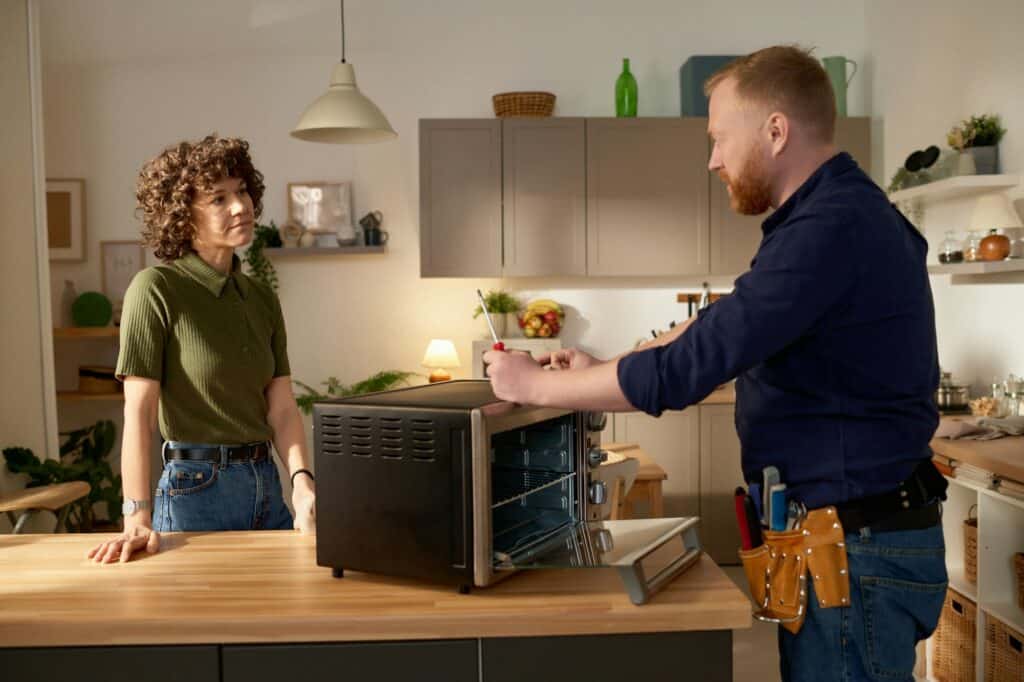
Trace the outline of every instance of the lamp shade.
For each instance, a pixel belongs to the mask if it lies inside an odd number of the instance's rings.
[[[421,364],[425,367],[432,368],[455,368],[460,366],[460,364],[454,344],[451,340],[443,339],[432,339],[429,344]]]
[[[1020,217],[1012,206],[1008,197],[1002,193],[992,193],[983,195],[977,198],[971,215],[969,230],[985,231],[1009,227],[1024,227]]]
[[[378,142],[394,138],[397,134],[379,108],[358,90],[353,66],[342,61],[333,68],[329,89],[311,104],[302,115],[297,126],[290,134],[294,137],[307,141],[338,144]]]

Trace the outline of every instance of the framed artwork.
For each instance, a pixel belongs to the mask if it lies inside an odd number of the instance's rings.
[[[47,232],[50,261],[80,262],[86,260],[85,237],[85,181],[81,179],[46,179],[46,190]]]
[[[288,183],[288,215],[290,220],[300,224],[305,230],[340,245],[357,243],[357,235],[354,225],[350,182],[312,182]]]
[[[120,310],[127,288],[135,274],[145,267],[145,251],[142,243],[138,241],[100,241],[102,291],[113,303],[115,310]]]

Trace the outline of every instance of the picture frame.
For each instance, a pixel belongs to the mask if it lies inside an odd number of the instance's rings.
[[[146,266],[146,256],[143,244],[139,241],[100,241],[101,267],[101,283],[102,291],[111,301],[116,312],[120,310],[128,287],[133,277]]]
[[[310,181],[287,183],[288,218],[302,226],[307,231],[317,236],[321,246],[352,245],[357,243],[357,232],[355,228],[352,201],[352,183],[348,181],[336,182]]]
[[[85,179],[46,179],[46,190],[47,235],[50,261],[71,262],[82,262],[86,260]]]

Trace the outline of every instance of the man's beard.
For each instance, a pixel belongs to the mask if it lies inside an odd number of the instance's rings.
[[[752,151],[740,172],[733,178],[723,170],[717,171],[720,177],[730,190],[730,199],[731,207],[738,213],[744,215],[759,215],[767,211],[771,206],[770,188],[764,173],[761,158],[756,151]]]

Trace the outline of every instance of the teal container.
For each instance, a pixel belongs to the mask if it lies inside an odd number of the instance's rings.
[[[615,104],[617,117],[637,117],[638,90],[637,83],[630,69],[630,62],[629,58],[623,58],[623,69],[615,83]]]
[[[857,62],[841,56],[831,56],[822,59],[823,65],[831,83],[835,97],[837,117],[847,117],[847,93],[849,85],[857,71]],[[852,64],[852,71],[847,77],[847,64]]]
[[[688,58],[680,68],[681,116],[707,117],[708,113],[708,99],[704,94],[703,89],[705,81],[721,68],[738,58],[738,55],[701,55]]]

